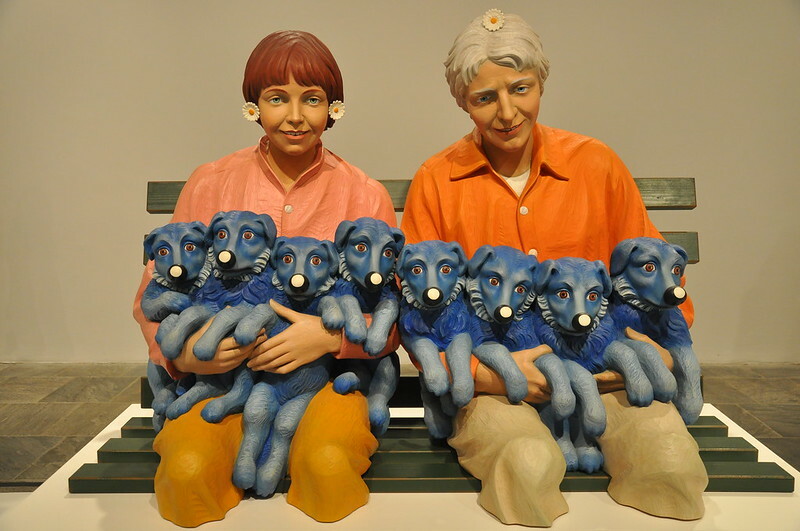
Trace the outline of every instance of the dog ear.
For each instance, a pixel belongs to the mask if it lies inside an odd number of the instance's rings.
[[[399,254],[396,262],[395,273],[402,281],[405,275],[405,262],[410,252],[414,249],[414,245],[411,244],[403,247]]]
[[[257,215],[256,219],[262,226],[267,244],[270,248],[274,243],[274,242],[277,237],[277,229],[275,224],[273,220],[269,215],[265,214]]]
[[[477,249],[473,256],[469,261],[467,271],[468,276],[473,278],[477,277],[485,262],[496,254],[493,247],[489,245],[484,245]]]
[[[612,291],[612,283],[608,271],[604,262],[598,260],[594,262],[595,268],[602,282],[603,286],[603,297],[609,297]]]
[[[458,260],[457,268],[457,272],[458,276],[464,276],[466,271],[467,259],[462,247],[459,243],[455,242],[448,242],[449,251],[455,254]]]
[[[343,220],[338,226],[335,233],[334,242],[336,247],[339,251],[343,251],[346,245],[349,238],[351,232],[355,230],[356,226],[355,222],[348,220]]]
[[[681,257],[683,261],[683,266],[685,266],[688,261],[688,254],[685,249],[681,246],[676,244],[670,244],[670,245]]]
[[[198,221],[194,221],[189,224],[189,231],[194,232],[196,236],[200,237],[203,244],[206,248],[211,245],[211,241],[210,232],[208,228],[204,223]]]
[[[277,269],[277,257],[279,254],[279,249],[284,245],[286,241],[286,237],[278,237],[275,241],[272,252],[269,259],[270,265],[273,269]]]
[[[398,254],[405,244],[405,236],[403,232],[398,228],[394,227],[390,227],[390,232],[394,240],[396,246],[394,251]]]
[[[540,265],[538,260],[536,256],[530,255],[526,255],[526,260],[528,265],[528,269],[530,270],[532,277],[535,278],[536,272]]]
[[[554,260],[546,260],[540,264],[536,270],[534,276],[534,290],[538,295],[544,292],[549,284],[553,276],[559,273]]]
[[[339,270],[339,252],[336,245],[332,242],[328,240],[321,240],[321,245],[323,249],[325,249],[328,254],[329,262],[329,274],[331,277],[336,276]]]
[[[145,236],[143,243],[145,253],[149,260],[154,260],[155,254],[153,247],[156,239],[160,233],[161,227],[156,229],[155,229]]]
[[[227,212],[223,211],[219,211],[221,212],[218,212],[213,216],[209,225],[209,229],[211,230],[212,234],[212,241],[213,239],[213,234],[215,231],[215,225],[221,221],[226,216]]]
[[[610,260],[610,275],[615,276],[619,275],[626,268],[631,253],[638,248],[638,243],[636,238],[633,238],[624,240],[617,244],[612,253]]]

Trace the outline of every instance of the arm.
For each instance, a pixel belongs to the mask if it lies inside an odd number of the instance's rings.
[[[542,345],[534,348],[514,352],[510,354],[528,381],[528,393],[524,401],[532,403],[543,403],[550,400],[550,388],[545,377],[534,364],[535,360],[541,356],[553,352],[548,346]],[[502,378],[480,362],[475,371],[475,387],[476,393],[502,395],[506,395],[506,390]]]

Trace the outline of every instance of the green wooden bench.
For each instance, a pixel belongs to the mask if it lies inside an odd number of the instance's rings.
[[[371,492],[478,492],[481,483],[459,466],[455,452],[444,442],[430,439],[421,419],[392,418],[387,434],[380,438],[380,445],[364,478]],[[794,492],[794,478],[775,463],[757,461],[757,449],[742,438],[728,436],[728,427],[715,417],[704,416],[688,429],[700,447],[700,454],[709,474],[708,492]],[[83,465],[69,480],[70,493],[153,492],[153,480],[159,457],[152,449],[153,431],[150,418],[131,418],[122,429],[120,437],[109,440],[98,452],[98,462]],[[688,210],[696,207],[695,183],[693,178],[646,178],[636,180],[647,208],[653,210]],[[147,209],[149,213],[171,213],[184,182],[180,181],[148,182]],[[605,491],[609,481],[608,475],[602,472],[591,474],[570,471],[561,483],[562,491]],[[421,407],[418,377],[402,377],[397,392],[390,402],[390,407]],[[697,232],[661,232],[668,241],[679,244],[686,249],[693,264],[700,259]],[[391,195],[396,211],[402,212],[410,180],[384,180],[384,184]],[[142,379],[142,407],[149,407],[153,396],[146,381]],[[290,480],[286,478],[279,487],[279,492],[285,492]]]

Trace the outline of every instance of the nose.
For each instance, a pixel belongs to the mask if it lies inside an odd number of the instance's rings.
[[[295,125],[299,124],[303,122],[303,118],[301,110],[301,106],[299,101],[293,101],[295,100],[289,102],[288,109],[287,120],[290,124]]]
[[[513,317],[513,310],[510,306],[506,305],[501,305],[495,310],[494,315],[494,320],[501,324],[506,324],[510,322]]]
[[[187,275],[187,271],[185,267],[181,265],[175,264],[170,267],[168,271],[169,277],[174,281],[181,281],[185,279]]]
[[[217,261],[222,269],[229,269],[233,268],[236,262],[236,258],[235,254],[231,251],[227,250],[222,250],[217,255]]]
[[[309,280],[305,275],[297,273],[291,276],[289,284],[292,292],[297,293],[301,293],[307,290],[310,284]]]
[[[380,273],[375,271],[371,271],[366,275],[364,283],[368,291],[375,291],[379,289],[383,286],[384,281],[383,277]]]
[[[572,327],[575,332],[582,333],[588,332],[591,327],[593,319],[589,314],[585,313],[577,313],[573,318],[572,323]]]
[[[511,97],[505,93],[500,93],[498,100],[498,108],[497,117],[504,122],[511,122],[516,114],[516,108],[511,100]]]
[[[687,296],[686,291],[682,287],[678,286],[673,286],[666,289],[663,298],[666,303],[672,306],[676,306],[682,303],[686,300]]]
[[[437,288],[433,287],[425,290],[423,294],[423,299],[424,303],[428,306],[436,306],[441,304],[443,296],[442,292]]]

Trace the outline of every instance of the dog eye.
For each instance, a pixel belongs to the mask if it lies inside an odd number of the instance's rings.
[[[219,230],[217,233],[217,238],[219,239],[223,239],[227,238],[227,231],[225,230]]]
[[[252,231],[248,230],[242,234],[242,238],[245,240],[249,240],[253,239],[255,235],[254,234]]]
[[[169,250],[166,248],[161,248],[158,250],[158,254],[161,256],[166,256],[169,254]]]
[[[310,263],[315,266],[319,266],[322,262],[321,258],[317,256],[312,256],[310,260]]]
[[[362,253],[367,251],[367,246],[363,243],[359,243],[355,245],[355,248],[357,251]]]
[[[682,274],[682,270],[680,266],[677,265],[672,268],[672,274],[678,276],[679,276]]]
[[[282,259],[282,260],[285,264],[289,264],[293,263],[293,256],[289,255],[284,255]]]
[[[598,294],[595,292],[590,292],[587,297],[588,300],[592,302],[597,301],[598,299]]]
[[[192,243],[187,243],[184,247],[184,249],[188,252],[193,252],[196,248],[196,246]]]
[[[394,252],[390,249],[386,249],[385,251],[384,249],[383,255],[388,258],[392,258],[394,256]]]
[[[520,285],[515,288],[515,292],[518,294],[523,294],[527,291],[525,287]]]
[[[647,272],[651,273],[655,271],[656,267],[654,263],[650,262],[647,262],[643,267],[643,269]]]
[[[414,266],[411,270],[411,272],[415,275],[420,275],[422,272],[422,268],[419,266]]]
[[[570,296],[569,292],[566,290],[559,290],[556,294],[558,298],[563,299],[568,299]]]
[[[452,269],[450,266],[446,265],[445,265],[440,268],[441,273],[446,275],[451,273]]]
[[[492,286],[499,286],[500,282],[496,277],[493,277],[489,279],[489,284]]]

